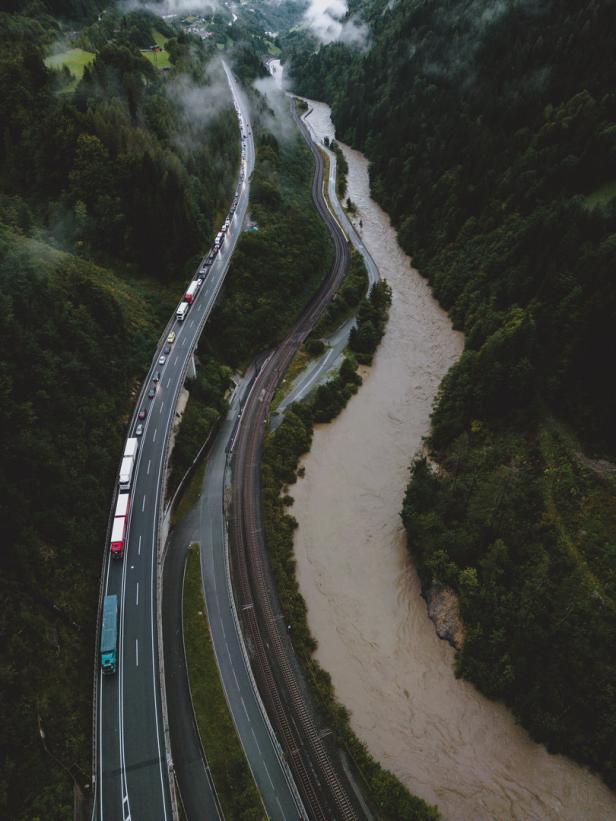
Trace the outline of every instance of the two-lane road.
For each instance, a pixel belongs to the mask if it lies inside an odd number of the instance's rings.
[[[240,110],[247,136],[242,179],[238,188],[239,200],[224,243],[184,321],[170,323],[177,336],[163,365],[157,362],[162,351],[157,350],[140,396],[139,408],[148,408],[131,488],[131,504],[124,561],[106,561],[103,594],[117,594],[120,603],[118,672],[113,676],[98,674],[97,691],[96,788],[94,813],[100,820],[166,821],[173,817],[169,773],[170,761],[166,742],[163,698],[159,668],[158,613],[158,569],[162,495],[164,490],[168,440],[173,423],[177,401],[190,359],[222,285],[234,246],[240,233],[248,202],[248,181],[254,165],[254,155],[247,106],[232,75],[225,66],[233,98]],[[154,373],[161,370],[153,400],[146,398]]]

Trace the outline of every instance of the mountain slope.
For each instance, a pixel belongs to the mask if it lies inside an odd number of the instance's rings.
[[[446,4],[357,0],[349,5],[368,22],[372,34],[364,52],[338,44],[319,48],[295,33],[285,39],[298,92],[330,101],[339,136],[368,153],[373,191],[397,225],[400,241],[466,337],[465,353],[443,382],[432,414],[432,454],[442,468],[436,474],[424,459],[415,464],[403,515],[424,584],[448,583],[458,591],[468,636],[457,669],[492,697],[503,698],[537,738],[600,771],[611,786],[616,786],[616,694],[610,684],[616,673],[616,491],[612,466],[592,457],[616,454],[616,395],[609,372],[616,353],[616,199],[612,196],[616,177],[616,65],[611,57],[616,11],[615,3],[579,0],[564,7],[553,2],[462,0]]]

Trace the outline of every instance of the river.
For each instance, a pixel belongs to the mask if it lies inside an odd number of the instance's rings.
[[[454,678],[454,650],[437,636],[421,595],[417,574],[408,556],[400,515],[409,464],[428,431],[431,405],[441,379],[463,349],[463,339],[431,296],[430,290],[398,245],[387,215],[369,198],[368,163],[361,153],[342,147],[349,164],[348,196],[357,204],[363,239],[394,294],[388,328],[371,369],[364,371],[364,385],[333,424],[317,426],[311,451],[303,461],[305,476],[291,489],[295,500],[293,512],[299,524],[295,540],[298,580],[307,604],[310,629],[318,642],[317,661],[331,674],[338,699],[352,712],[352,728],[367,745],[372,755],[399,777],[411,791],[438,805],[445,819],[452,821],[480,821],[484,819],[556,819],[568,821],[616,819],[616,797],[594,776],[562,756],[551,755],[518,726],[506,708],[483,697],[471,684]],[[327,105],[313,102],[312,126],[320,136],[335,136]]]

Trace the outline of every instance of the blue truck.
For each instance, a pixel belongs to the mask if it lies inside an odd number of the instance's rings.
[[[100,651],[100,663],[103,674],[112,674],[116,672],[117,666],[118,622],[118,602],[117,595],[109,595],[104,598],[103,607],[103,616],[101,632]]]

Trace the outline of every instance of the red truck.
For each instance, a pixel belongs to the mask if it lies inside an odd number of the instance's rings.
[[[119,493],[112,528],[110,548],[112,558],[117,559],[122,559],[124,555],[124,547],[130,497],[129,493]]]
[[[191,283],[184,296],[184,300],[190,304],[194,301],[195,298],[200,285],[200,283],[196,280]]]

